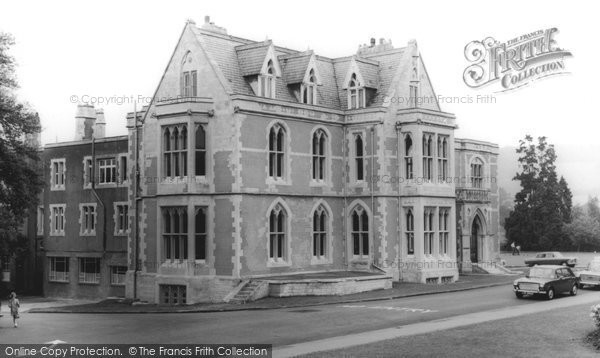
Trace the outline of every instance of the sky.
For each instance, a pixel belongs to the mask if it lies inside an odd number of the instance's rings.
[[[107,135],[125,135],[125,114],[133,110],[135,99],[141,105],[151,97],[165,68],[187,19],[193,19],[200,26],[207,14],[215,24],[226,28],[229,34],[259,41],[269,38],[277,45],[299,50],[311,49],[327,58],[353,55],[360,44],[368,43],[371,37],[391,39],[394,47],[404,47],[411,38],[416,40],[437,95],[443,97],[442,110],[456,115],[459,126],[455,136],[489,141],[504,146],[516,146],[525,135],[544,136],[557,147],[559,174],[564,175],[571,186],[576,202],[583,202],[590,196],[600,195],[600,144],[598,140],[598,115],[594,106],[600,80],[598,68],[600,49],[597,45],[596,10],[585,2],[523,1],[486,2],[478,1],[342,1],[183,1],[0,1],[0,31],[11,33],[17,42],[11,51],[18,63],[19,97],[40,113],[43,128],[42,143],[73,140],[75,128],[74,115],[77,101],[96,101],[96,107],[104,108],[107,122]],[[560,31],[555,37],[558,45],[574,54],[565,60],[567,74],[548,78],[514,91],[494,94],[491,88],[472,89],[464,84],[463,73],[468,64],[464,56],[465,45],[472,41],[492,37],[501,42],[538,30],[554,27]],[[492,103],[476,103],[477,95],[493,95]],[[463,103],[456,99],[473,99],[474,103]]]

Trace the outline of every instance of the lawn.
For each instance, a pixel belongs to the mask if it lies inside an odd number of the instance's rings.
[[[591,305],[581,305],[563,309],[497,321],[426,334],[406,337],[338,350],[312,354],[305,357],[453,357],[598,357],[598,353],[586,337],[595,330],[589,315]]]

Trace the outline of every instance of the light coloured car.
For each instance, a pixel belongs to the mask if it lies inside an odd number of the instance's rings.
[[[600,256],[595,256],[592,260],[588,265],[585,270],[577,272],[577,274],[580,278],[580,288],[583,288],[585,286],[600,287]]]
[[[563,265],[571,267],[575,267],[578,260],[574,257],[568,257],[564,256],[559,252],[540,252],[533,258],[527,259],[524,261],[526,266],[532,267],[536,265]]]

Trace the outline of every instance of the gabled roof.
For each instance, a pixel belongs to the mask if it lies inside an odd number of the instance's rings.
[[[236,46],[235,49],[240,69],[243,76],[255,75],[261,72],[265,58],[272,43],[269,39],[267,41],[256,43]]]
[[[210,58],[218,67],[233,93],[248,95],[254,95],[248,77],[261,73],[267,56],[271,50],[283,77],[277,81],[276,98],[280,100],[295,102],[299,100],[298,88],[290,85],[301,83],[305,80],[310,66],[314,66],[315,70],[318,74],[318,105],[336,109],[347,109],[346,79],[351,62],[360,74],[363,86],[374,89],[376,95],[370,106],[380,106],[400,68],[410,66],[410,62],[404,63],[403,49],[389,49],[334,59],[316,55],[312,50],[304,51],[297,51],[274,45],[271,40],[258,42],[229,35],[223,32],[217,32],[192,26],[192,29]]]
[[[291,84],[301,83],[304,79],[306,71],[312,55],[313,55],[313,51],[308,51],[296,54],[280,56],[279,59],[281,61],[283,73],[283,77],[286,83]]]

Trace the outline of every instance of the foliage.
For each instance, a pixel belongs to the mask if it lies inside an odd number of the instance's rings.
[[[0,33],[0,256],[13,255],[23,244],[23,236],[19,234],[19,229],[22,224],[28,209],[36,205],[41,185],[39,171],[36,167],[38,160],[38,149],[36,139],[41,129],[38,114],[34,112],[25,104],[18,101],[14,92],[17,87],[15,72],[15,62],[8,52],[15,40],[8,34]]]
[[[571,248],[571,243],[563,231],[563,226],[571,221],[572,195],[565,178],[558,178],[555,164],[557,156],[553,145],[548,143],[546,137],[539,137],[536,144],[532,136],[527,135],[518,148],[520,172],[515,175],[514,180],[520,181],[522,190],[515,195],[514,208],[504,222],[504,226],[508,243],[515,242],[525,250],[563,250]]]
[[[581,206],[575,206],[572,211],[572,222],[566,225],[564,229],[566,235],[569,237],[572,247],[578,251],[600,251],[600,208],[598,198],[594,197],[595,198],[589,198],[587,203]]]

